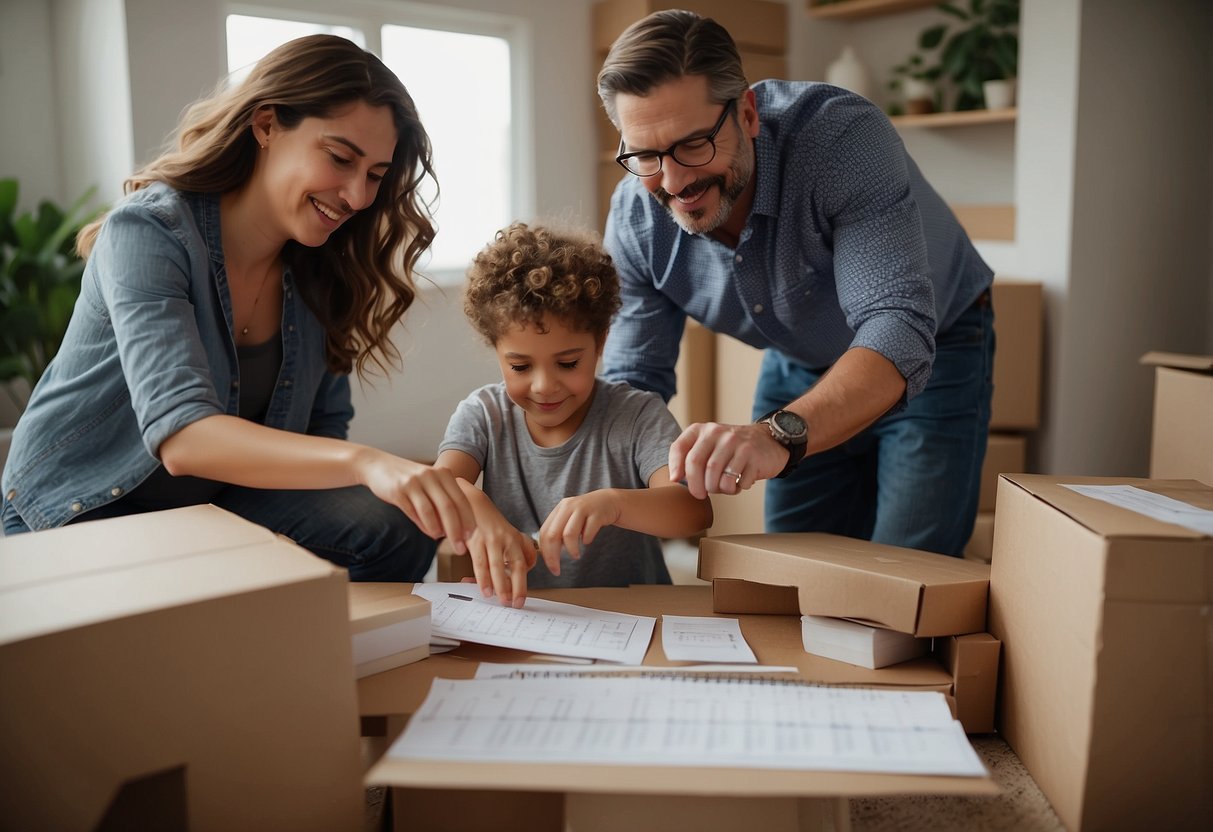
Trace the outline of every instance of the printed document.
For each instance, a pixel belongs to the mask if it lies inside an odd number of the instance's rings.
[[[717,680],[690,676],[614,678],[559,676],[551,678],[470,680],[435,679],[426,700],[388,754],[400,758],[449,761],[738,767],[975,776],[987,773],[940,693],[830,687],[756,679]]]
[[[506,663],[480,662],[474,675],[475,679],[496,679],[549,678],[561,675],[593,675],[598,676],[617,675],[621,676],[634,675],[667,676],[674,674],[722,674],[727,675],[748,674],[778,677],[799,673],[799,668],[792,666],[733,664],[702,664],[678,666],[644,665],[619,665],[615,664],[582,666],[558,664],[554,665],[540,665],[533,663]]]
[[[1178,500],[1129,485],[1065,485],[1065,487],[1084,495],[1145,515],[1154,519],[1182,526],[1213,537],[1213,511],[1199,508]]]
[[[757,659],[741,632],[738,619],[726,618],[662,615],[662,647],[669,661],[757,663]]]
[[[475,584],[457,583],[417,583],[413,592],[431,601],[431,633],[444,637],[547,654],[594,659],[635,665],[643,662],[656,622],[654,618],[604,611],[563,603],[528,597],[522,610],[503,606],[494,598],[484,599]]]

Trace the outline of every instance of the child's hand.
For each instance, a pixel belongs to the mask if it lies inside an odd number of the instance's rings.
[[[539,551],[552,574],[558,576],[560,568],[560,556],[562,544],[574,558],[580,558],[583,545],[591,544],[602,527],[618,523],[622,509],[616,489],[601,489],[582,495],[562,499],[547,517],[539,533]]]
[[[476,530],[467,538],[467,549],[472,561],[476,581],[485,597],[497,596],[503,604],[521,608],[526,599],[526,574],[538,559],[533,539],[517,530],[495,509],[491,512],[478,511]]]

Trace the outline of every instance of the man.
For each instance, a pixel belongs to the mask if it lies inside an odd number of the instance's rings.
[[[733,494],[767,478],[767,531],[824,531],[959,556],[972,530],[988,428],[994,343],[989,291],[992,275],[940,197],[926,183],[883,113],[864,98],[824,84],[765,81],[748,87],[732,37],[715,22],[686,11],[661,11],[634,24],[615,42],[598,77],[598,95],[621,136],[619,162],[631,173],[614,192],[604,240],[621,274],[623,305],[604,350],[605,375],[671,397],[675,389],[674,367],[686,316],[766,351],[754,400],[755,425],[695,424],[686,429],[670,450],[670,477],[685,480],[697,498],[709,493]]]

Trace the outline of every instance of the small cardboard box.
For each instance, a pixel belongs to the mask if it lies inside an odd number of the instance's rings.
[[[1213,540],[1199,532],[1079,494],[1063,484],[1134,486],[1213,511],[1213,489],[1192,481],[1017,475],[1000,479],[991,580],[990,632],[1004,642],[999,728],[1071,832],[1089,829],[1213,829],[1213,553]]]
[[[991,287],[997,341],[993,369],[993,393],[990,428],[996,430],[1031,430],[1040,426],[1041,374],[1043,350],[1043,287],[1041,283],[998,279]]]
[[[194,507],[98,521],[0,539],[0,764],[0,826],[16,829],[334,830],[359,828],[363,817],[357,709],[347,617],[345,573],[290,542],[215,506]]]
[[[936,554],[821,533],[792,533],[702,538],[700,542],[699,578],[713,581],[714,612],[726,613],[812,614],[846,618],[922,637],[954,635],[985,631],[989,568],[983,564]]]
[[[431,627],[431,606],[429,601],[411,593],[411,584],[392,583],[357,582],[348,584],[349,615],[355,676],[360,678],[429,657]]]
[[[990,433],[988,439],[980,479],[978,512],[991,512],[995,511],[998,479],[999,475],[1005,473],[1022,473],[1026,471],[1027,439],[1021,435]]]
[[[1194,479],[1213,486],[1213,356],[1199,356],[1151,351],[1142,357],[1141,363],[1156,367],[1150,473],[1153,479]]]
[[[964,550],[963,555],[965,559],[988,564],[992,561],[993,544],[995,521],[995,512],[980,512],[976,517],[973,532]]]

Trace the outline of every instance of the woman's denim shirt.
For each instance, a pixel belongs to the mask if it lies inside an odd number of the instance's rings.
[[[80,294],[61,349],[34,390],[15,431],[3,478],[3,494],[32,530],[52,528],[123,496],[157,469],[159,445],[188,424],[215,414],[238,414],[239,376],[230,297],[221,242],[219,195],[181,192],[155,183],[125,198],[107,216],[85,268]],[[283,362],[265,419],[267,427],[344,439],[353,416],[348,376],[331,374],[326,367],[324,329],[298,294],[289,269],[284,272],[282,321]]]

